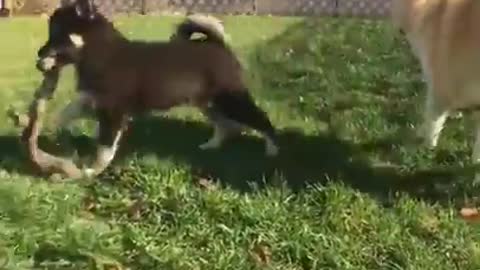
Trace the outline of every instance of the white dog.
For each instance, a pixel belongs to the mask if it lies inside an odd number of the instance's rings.
[[[405,34],[413,52],[420,61],[423,73],[428,86],[423,125],[420,131],[427,145],[432,148],[437,146],[440,133],[449,114],[460,109],[471,109],[480,106],[480,0],[392,0],[392,18],[394,26]],[[476,137],[472,154],[473,162],[480,163],[480,110],[473,113],[476,124]],[[476,179],[480,179],[478,174]]]

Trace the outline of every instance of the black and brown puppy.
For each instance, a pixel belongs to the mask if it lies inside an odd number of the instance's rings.
[[[86,170],[87,175],[94,175],[103,171],[110,163],[114,157],[126,118],[132,115],[153,110],[167,110],[175,106],[190,105],[199,108],[215,126],[214,136],[199,148],[218,148],[229,135],[240,131],[244,125],[259,131],[265,138],[267,155],[273,156],[278,153],[275,130],[265,113],[256,106],[242,78],[242,68],[234,53],[225,43],[222,29],[207,17],[189,18],[179,25],[171,41],[159,42],[132,41],[123,36],[105,17],[98,12],[91,0],[79,0],[72,5],[58,8],[49,19],[49,32],[48,41],[38,52],[37,67],[42,71],[56,69],[68,64],[74,64],[78,80],[79,100],[69,108],[87,106],[94,108],[99,125],[97,160],[93,167]],[[207,36],[204,42],[191,42],[183,40],[194,32],[201,32]]]

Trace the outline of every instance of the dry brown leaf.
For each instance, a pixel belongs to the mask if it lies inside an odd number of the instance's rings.
[[[199,186],[204,189],[208,191],[212,191],[217,189],[217,188],[213,181],[206,178],[199,178],[198,183]]]
[[[88,211],[92,211],[96,209],[97,205],[95,200],[96,199],[91,196],[87,196],[83,201],[83,205],[85,210]]]
[[[462,218],[470,222],[479,222],[480,220],[480,214],[477,208],[465,207],[460,210],[460,213],[462,217]]]
[[[271,259],[272,255],[270,248],[266,245],[261,243],[256,243],[258,244],[255,244],[252,251],[250,251],[250,254],[257,265],[262,266],[268,265],[271,263]]]

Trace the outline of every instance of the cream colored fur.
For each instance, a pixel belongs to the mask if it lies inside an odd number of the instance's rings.
[[[468,109],[480,106],[480,0],[393,0],[392,11],[392,20],[395,27],[404,32],[413,52],[420,61],[422,69],[427,85],[427,92],[425,105],[424,121],[421,133],[430,147],[436,147],[440,133],[449,114],[460,109]],[[475,116],[477,127],[475,143],[472,156],[473,162],[480,162],[480,111]]]
[[[220,38],[225,39],[223,40],[228,39],[228,38],[221,20],[215,17],[207,15],[201,14],[188,15],[187,20],[204,28],[210,29],[213,33]]]

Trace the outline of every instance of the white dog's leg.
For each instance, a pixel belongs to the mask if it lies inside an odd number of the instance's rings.
[[[421,43],[415,42],[413,36],[409,40],[414,55],[419,59],[422,69],[422,73],[427,85],[427,92],[424,111],[423,122],[419,130],[417,130],[417,135],[423,139],[426,146],[433,149],[437,146],[439,137],[449,113],[447,109],[443,106],[438,101],[435,95],[435,90],[439,90],[438,87],[444,87],[438,84],[434,79],[429,59],[424,48]]]
[[[425,144],[430,148],[434,148],[437,146],[439,137],[444,126],[446,120],[449,114],[449,111],[437,101],[432,90],[433,88],[429,87],[426,99],[423,124],[422,125],[420,132],[425,141]]]

